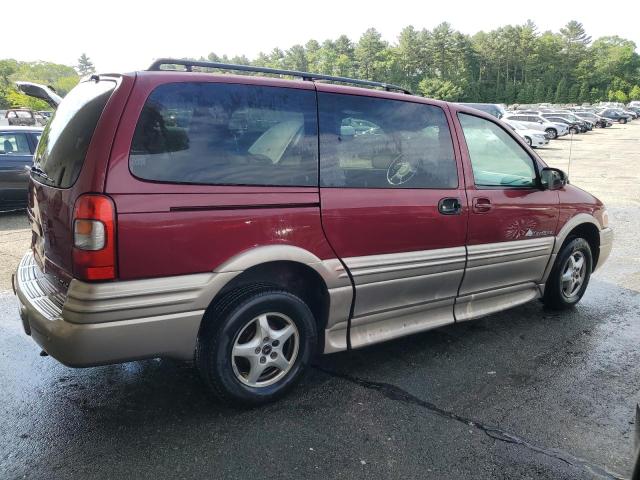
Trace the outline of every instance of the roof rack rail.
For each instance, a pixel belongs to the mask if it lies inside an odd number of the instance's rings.
[[[412,95],[411,91],[396,85],[386,83],[336,76],[306,72],[271,68],[247,65],[232,64],[204,61],[197,61],[167,58],[160,58],[153,62],[147,71],[171,71],[169,70],[160,68],[165,65],[175,65],[184,66],[187,72],[193,71],[193,67],[209,68],[216,69],[241,71],[298,77],[306,81],[322,80],[366,86],[382,88],[387,91],[398,91]]]

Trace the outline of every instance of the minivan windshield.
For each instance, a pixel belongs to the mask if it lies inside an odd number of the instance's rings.
[[[61,103],[43,132],[34,156],[34,165],[37,169],[35,179],[41,183],[60,188],[69,188],[74,184],[80,172],[93,134],[101,114],[111,94],[116,86],[116,82],[112,80],[98,80],[91,79],[77,85],[64,99]]]

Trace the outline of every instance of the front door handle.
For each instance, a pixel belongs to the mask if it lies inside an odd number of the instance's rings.
[[[476,213],[484,213],[490,211],[492,207],[490,199],[485,197],[477,197],[473,199],[473,211]]]
[[[438,210],[440,214],[447,215],[459,215],[462,210],[462,205],[459,199],[460,198],[450,197],[441,199],[438,204]]]

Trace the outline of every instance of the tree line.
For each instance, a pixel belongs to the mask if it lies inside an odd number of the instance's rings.
[[[370,28],[355,42],[343,35],[334,40],[326,40],[321,43],[313,39],[285,50],[274,48],[270,53],[260,53],[254,60],[243,56],[228,57],[210,53],[207,60],[306,71],[393,83],[428,97],[452,101],[522,104],[546,102],[569,103],[640,100],[640,59],[634,42],[617,36],[602,37],[593,41],[580,22],[571,21],[557,32],[539,32],[532,20],[520,25],[509,25],[490,31],[467,35],[453,29],[447,21],[430,30],[406,26],[393,44],[385,41],[376,29]]]
[[[607,36],[592,40],[580,22],[570,20],[559,32],[545,31],[541,33],[531,20],[521,25],[509,25],[490,31],[467,35],[453,29],[449,23],[443,22],[432,30],[405,27],[394,42],[387,42],[375,28],[370,28],[355,42],[345,35],[319,42],[313,39],[285,50],[277,48],[251,59],[244,55],[231,57],[210,53],[205,60],[314,72],[332,75],[354,77],[396,84],[427,97],[453,101],[523,104],[546,102],[559,103],[573,103],[640,100],[640,58],[634,42],[617,36]],[[0,108],[11,106],[27,106],[40,109],[48,108],[45,103],[19,94],[12,85],[14,80],[26,80],[52,85],[62,96],[79,81],[80,76],[94,72],[94,65],[83,53],[75,67],[43,62],[22,62],[15,60],[0,60]]]

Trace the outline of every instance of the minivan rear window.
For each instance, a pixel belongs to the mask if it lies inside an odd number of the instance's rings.
[[[43,172],[35,177],[41,183],[60,188],[69,188],[74,184],[78,177],[97,123],[108,100],[116,86],[116,82],[111,80],[102,80],[96,81],[92,79],[81,83],[71,90],[58,107],[42,134],[34,158],[34,165]]]
[[[143,108],[133,137],[129,160],[130,171],[140,179],[172,183],[221,185],[306,186],[317,186],[318,172],[317,114],[314,91],[297,89],[249,85],[192,82],[161,85],[152,92]]]

